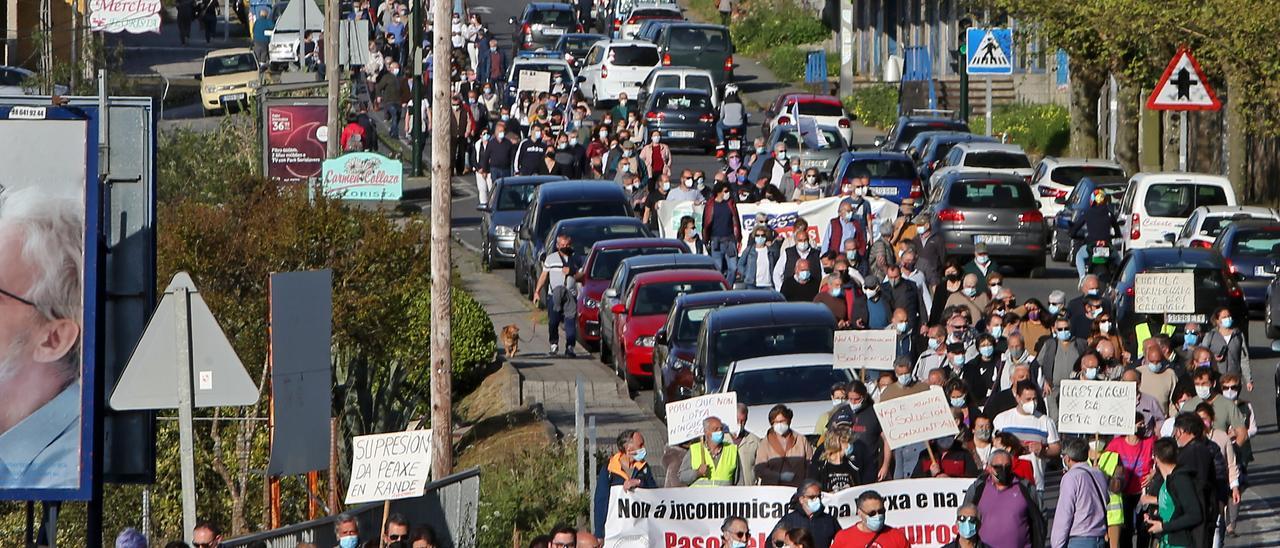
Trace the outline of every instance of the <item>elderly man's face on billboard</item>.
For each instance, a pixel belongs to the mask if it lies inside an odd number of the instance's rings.
[[[27,238],[30,228],[0,219],[0,321],[0,382],[19,380],[23,374],[47,377],[51,381],[61,380],[63,385],[76,377],[79,360],[70,354],[76,349],[80,334],[79,318],[58,318],[52,316],[57,308],[79,309],[79,306],[59,307],[49,303],[41,303],[36,300],[44,287],[66,286],[64,281],[41,279],[50,274],[28,256]],[[0,405],[0,431],[4,430],[6,420],[13,410],[6,405]],[[59,262],[58,257],[48,257],[43,262],[57,266]]]

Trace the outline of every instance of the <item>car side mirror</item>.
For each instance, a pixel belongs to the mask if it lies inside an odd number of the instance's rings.
[[[873,141],[873,145],[877,147],[881,147],[885,144],[886,140],[884,136],[876,136]]]
[[[655,345],[666,345],[668,341],[667,337],[667,333],[665,329],[661,329],[655,333],[654,337],[654,341]]]
[[[479,204],[476,206],[476,210],[482,212],[489,212],[490,208],[488,204]]]
[[[1162,238],[1165,242],[1172,244],[1176,241],[1176,233],[1165,233]]]
[[[618,298],[618,291],[613,288],[607,288],[604,293],[604,297],[609,298]]]
[[[624,305],[620,303],[612,305],[611,312],[616,315],[625,313],[626,310]]]
[[[576,81],[579,83],[584,83],[586,80],[585,76],[581,75],[580,75],[576,77]]]

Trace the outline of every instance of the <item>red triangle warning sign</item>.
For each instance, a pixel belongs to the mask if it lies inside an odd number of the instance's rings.
[[[1215,111],[1221,109],[1221,103],[1209,85],[1201,67],[1186,47],[1181,47],[1170,62],[1147,102],[1147,108],[1154,110],[1172,110],[1176,111],[1207,110]]]

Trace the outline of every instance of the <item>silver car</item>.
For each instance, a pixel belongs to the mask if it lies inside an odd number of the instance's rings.
[[[774,150],[775,145],[780,141],[785,143],[790,157],[800,159],[802,169],[816,168],[821,176],[829,176],[834,170],[842,154],[847,151],[848,147],[838,128],[831,126],[806,126],[802,129],[794,125],[785,125],[773,127],[768,140],[768,150]]]
[[[1005,173],[978,171],[959,171],[941,175],[938,184],[930,189],[928,216],[931,220],[933,233],[942,235],[944,248],[949,256],[959,256],[967,262],[978,244],[985,244],[989,254],[997,264],[1017,263],[1034,275],[1042,272],[1046,262],[1045,246],[1046,230],[1037,200],[1030,186],[1021,176]]]

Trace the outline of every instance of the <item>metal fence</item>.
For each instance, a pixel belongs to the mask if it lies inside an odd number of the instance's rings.
[[[428,484],[422,497],[392,501],[390,512],[405,515],[413,526],[424,524],[430,526],[435,533],[440,548],[475,548],[476,526],[480,479],[480,469],[474,468]],[[320,547],[337,546],[334,528],[335,515],[224,541],[219,545],[228,548],[264,546],[268,548],[294,548],[301,543],[314,543]],[[379,538],[383,512],[383,502],[365,504],[347,511],[358,520],[362,542]]]

